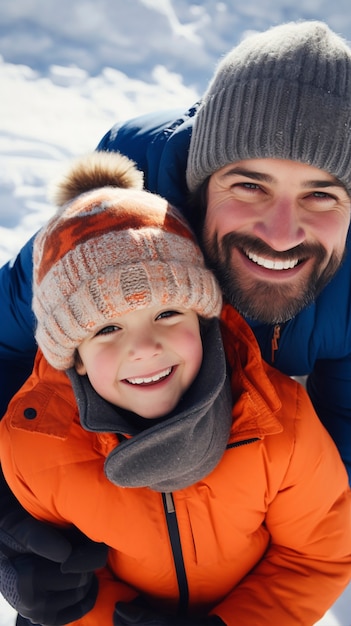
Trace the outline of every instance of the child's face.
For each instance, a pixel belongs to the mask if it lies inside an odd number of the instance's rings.
[[[87,374],[91,384],[98,394],[110,402],[125,409],[132,411],[145,418],[155,418],[163,416],[172,410],[196,377],[201,366],[203,353],[198,316],[193,310],[178,308],[173,309],[153,306],[145,309],[137,310],[112,320],[98,331],[86,338],[80,345],[78,350],[82,363],[76,366],[77,372],[82,375]]]

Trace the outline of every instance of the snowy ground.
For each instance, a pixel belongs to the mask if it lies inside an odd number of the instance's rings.
[[[271,24],[300,17],[326,19],[332,27],[351,40],[351,16],[348,0],[336,0],[331,4],[325,0],[248,0],[244,3],[204,1],[168,0],[62,0],[58,3],[48,0],[0,0],[0,76],[0,265],[7,261],[54,211],[47,199],[47,186],[68,159],[94,149],[102,136],[115,122],[149,111],[180,106],[186,108],[195,101],[212,73],[216,59],[238,41],[246,30],[255,29],[263,30]],[[317,626],[351,626],[351,585],[336,604]],[[0,596],[0,626],[15,626],[14,613]]]

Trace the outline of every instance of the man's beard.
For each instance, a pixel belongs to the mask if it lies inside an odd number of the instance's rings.
[[[333,252],[326,266],[322,269],[326,262],[327,252],[321,244],[301,244],[288,251],[278,252],[271,249],[262,241],[252,237],[240,235],[236,233],[227,233],[219,243],[216,234],[211,238],[204,236],[202,248],[205,252],[206,261],[217,277],[226,300],[240,312],[246,318],[268,324],[275,324],[282,323],[294,317],[302,310],[314,302],[318,295],[337,272],[345,256]],[[273,281],[261,280],[256,277],[247,277],[247,270],[244,277],[240,276],[232,262],[232,251],[237,248],[243,255],[243,250],[249,250],[255,254],[279,261],[285,261],[297,258],[301,260],[314,259],[312,270],[309,275],[297,276],[284,284]],[[279,270],[283,272],[290,270]]]

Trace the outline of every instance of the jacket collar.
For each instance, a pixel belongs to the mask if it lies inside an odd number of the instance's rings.
[[[259,346],[251,329],[245,321],[231,305],[225,303],[221,316],[221,329],[228,365],[231,371],[231,383],[233,403],[232,417],[233,423],[231,442],[254,438],[260,438],[281,432],[283,428],[277,415],[282,407],[275,385],[272,381],[274,377],[281,377],[282,375],[263,361]]]

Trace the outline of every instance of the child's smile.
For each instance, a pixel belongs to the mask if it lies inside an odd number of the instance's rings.
[[[86,374],[97,393],[112,403],[146,418],[156,418],[164,416],[172,410],[198,374],[202,361],[202,345],[198,315],[192,310],[179,307],[173,310],[156,306],[134,310],[112,320],[97,332],[85,339],[79,347],[79,354],[83,364],[76,366],[79,374]]]

